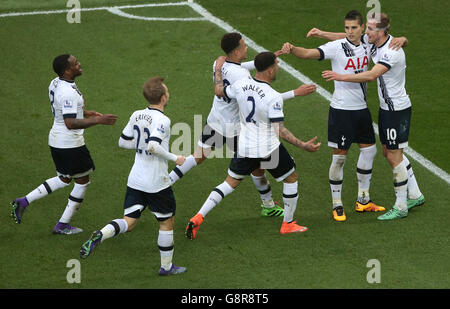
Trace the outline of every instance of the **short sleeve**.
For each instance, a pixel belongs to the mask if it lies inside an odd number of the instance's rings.
[[[123,139],[128,140],[132,140],[134,137],[134,133],[132,123],[132,121],[134,114],[130,117],[130,119],[129,121],[123,130],[121,136]]]
[[[276,97],[271,101],[269,105],[268,116],[270,121],[273,122],[280,122],[284,121],[283,106],[283,100],[281,96],[281,95]]]
[[[378,64],[381,64],[385,66],[389,69],[397,63],[399,62],[401,55],[399,51],[397,51],[390,49],[385,49],[382,54],[378,62]]]
[[[64,94],[59,97],[60,103],[61,101],[62,113],[64,118],[76,118],[77,114],[78,107],[77,104],[77,100],[78,98],[73,95],[68,94]]]
[[[149,141],[155,141],[159,143],[161,143],[170,133],[170,119],[166,117],[157,121],[153,126],[152,124],[152,130],[150,133],[150,137]]]
[[[337,52],[337,51],[340,47],[339,41],[332,41],[318,47],[318,49],[320,53],[321,56],[319,60],[329,59],[333,59],[335,56]]]
[[[226,86],[225,86],[223,91],[224,91],[225,96],[229,99],[235,99],[237,95],[237,93],[236,88],[232,85],[228,85]]]

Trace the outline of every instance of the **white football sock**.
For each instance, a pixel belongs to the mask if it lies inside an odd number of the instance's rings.
[[[161,267],[165,269],[165,270],[169,270],[172,266],[172,260],[174,251],[173,230],[169,231],[167,231],[159,230],[158,241],[158,247],[160,251],[161,261]]]
[[[234,191],[234,190],[225,180],[224,182],[211,191],[210,195],[204,203],[199,212],[203,217],[204,217],[226,196]]]
[[[401,210],[407,210],[407,189],[408,175],[405,163],[403,160],[400,164],[393,168],[394,182],[394,188],[396,197],[396,201],[394,206]]]
[[[255,176],[251,174],[252,179],[255,186],[258,191],[259,191],[262,202],[266,208],[271,208],[275,206],[272,195],[271,186],[264,173],[262,176]]]
[[[296,209],[297,205],[298,197],[298,183],[297,181],[293,183],[283,183],[283,192],[284,212],[284,216],[283,221],[286,222],[292,222],[294,219],[294,213]]]
[[[330,186],[332,197],[332,201],[333,209],[339,206],[343,206],[341,195],[342,195],[343,171],[346,159],[346,155],[332,155],[332,162],[330,166],[329,173],[329,178]]]
[[[81,184],[75,183],[72,191],[69,196],[68,203],[59,221],[59,222],[64,223],[69,223],[74,214],[77,212],[83,201],[87,188],[90,183],[91,182],[89,182],[85,184]]]
[[[189,170],[196,166],[197,164],[193,155],[189,155],[186,159],[184,163],[180,166],[179,165],[174,168],[170,173],[169,176],[171,180],[172,184],[173,184],[186,174]]]
[[[360,148],[360,154],[358,159],[357,168],[358,190],[358,201],[363,204],[367,204],[370,200],[370,196],[369,192],[372,173],[373,161],[377,151],[376,145],[374,145],[364,148]]]
[[[102,242],[107,239],[111,238],[119,234],[121,234],[127,232],[128,228],[128,224],[126,220],[124,219],[114,219],[108,224],[103,228],[102,227],[101,231],[103,235],[101,241]]]
[[[403,161],[404,161],[407,168],[408,174],[408,186],[407,184],[408,190],[408,198],[413,199],[418,199],[422,194],[419,188],[411,165],[409,160],[408,159],[404,154],[403,157]]]
[[[42,184],[28,194],[26,196],[27,201],[31,204],[32,202],[40,199],[57,190],[65,187],[69,185],[69,183],[66,183],[61,180],[58,176],[48,179]]]

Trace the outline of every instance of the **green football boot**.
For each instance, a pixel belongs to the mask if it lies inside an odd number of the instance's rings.
[[[279,206],[277,202],[274,202],[275,206],[269,208],[264,206],[264,204],[261,204],[261,214],[262,216],[271,217],[279,217],[284,216],[284,210],[283,208]]]
[[[409,210],[417,206],[423,205],[425,203],[425,199],[423,194],[417,199],[409,199],[407,200],[407,204],[408,210]]]
[[[377,218],[379,220],[391,220],[396,219],[403,218],[407,217],[408,213],[408,210],[400,210],[394,206],[393,208],[386,213],[382,215]]]

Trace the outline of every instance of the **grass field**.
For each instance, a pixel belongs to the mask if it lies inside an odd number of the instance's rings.
[[[284,143],[297,163],[300,196],[296,214],[299,224],[309,226],[309,232],[295,235],[280,236],[281,218],[264,218],[259,215],[259,197],[250,179],[244,180],[240,187],[209,214],[194,241],[185,239],[184,228],[190,217],[196,213],[213,188],[224,180],[230,159],[212,159],[195,168],[173,187],[178,202],[175,223],[175,264],[189,267],[186,274],[162,279],[156,274],[160,264],[159,252],[156,245],[158,225],[150,213],[144,214],[136,230],[103,243],[89,259],[81,261],[81,284],[69,284],[66,279],[68,259],[79,259],[80,246],[94,230],[123,215],[123,199],[135,152],[118,148],[117,141],[132,112],[146,106],[141,90],[146,78],[157,75],[164,76],[171,93],[171,101],[166,113],[174,123],[186,123],[194,129],[194,115],[200,115],[206,120],[212,101],[211,65],[220,53],[220,39],[225,31],[210,21],[149,21],[124,18],[103,10],[81,11],[81,24],[68,24],[65,13],[0,17],[0,37],[5,42],[0,50],[2,135],[0,151],[1,170],[0,191],[2,209],[0,217],[0,288],[125,289],[303,289],[339,288],[358,289],[422,288],[427,289],[450,288],[449,212],[447,199],[450,194],[449,184],[415,161],[411,160],[418,181],[427,201],[424,206],[414,209],[405,220],[379,222],[375,213],[359,214],[352,210],[357,193],[356,164],[359,153],[355,146],[349,153],[345,168],[343,196],[348,219],[345,223],[334,222],[331,217],[331,200],[328,178],[331,150],[326,145],[327,137],[328,101],[318,94],[285,102],[286,127],[303,140],[317,135],[324,146],[315,154],[307,153]],[[72,53],[82,62],[83,74],[76,82],[85,99],[86,108],[119,115],[119,119],[114,127],[98,126],[85,130],[85,139],[96,165],[84,203],[71,223],[84,229],[83,233],[69,237],[51,235],[51,230],[63,212],[71,187],[58,191],[28,207],[21,225],[15,225],[9,217],[11,199],[24,195],[55,174],[47,143],[48,132],[53,121],[48,99],[47,87],[54,74],[51,67],[52,58],[63,53]],[[450,68],[446,58],[450,43],[441,35],[449,30],[449,24],[441,21],[449,14],[449,2],[407,0],[382,2],[382,10],[390,14],[393,35],[407,35],[407,89],[414,106],[409,146],[444,170],[450,171],[448,135],[450,136],[448,96],[450,92],[445,74]],[[305,39],[307,31],[313,27],[342,32],[343,17],[351,8],[366,12],[365,1],[331,1],[319,0],[310,2],[257,0],[237,1],[202,0],[197,2],[212,14],[239,30],[258,44],[269,50],[279,49],[285,41],[311,48],[324,44],[320,39]],[[392,173],[378,143],[371,188],[371,199],[390,208],[395,200],[392,183]],[[8,0],[0,2],[0,13],[65,9],[65,1]],[[332,93],[333,85],[321,79],[321,72],[330,67],[330,62],[302,61],[287,54],[283,60]],[[129,14],[151,17],[202,17],[188,6],[122,9]],[[151,0],[81,0],[82,8],[147,3]],[[296,88],[301,82],[281,69],[273,87],[281,92]],[[379,259],[381,266],[381,283],[369,284],[366,279],[369,269],[366,265],[370,259]],[[375,123],[378,115],[378,101],[375,83],[369,85],[369,104]],[[281,202],[282,186],[269,176],[275,198]],[[198,138],[192,129],[192,144],[184,150],[185,156],[192,151]],[[249,49],[248,60],[256,55],[255,50]]]

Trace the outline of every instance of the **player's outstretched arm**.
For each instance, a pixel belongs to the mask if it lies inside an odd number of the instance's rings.
[[[340,39],[344,39],[346,36],[346,34],[344,33],[330,32],[323,31],[317,28],[313,28],[308,32],[306,36],[307,38],[311,37],[315,37],[324,39],[328,40],[333,41]]]
[[[299,47],[295,46],[288,42],[286,42],[283,46],[281,50],[285,53],[288,54],[292,54],[297,57],[303,59],[320,59],[321,55],[318,49],[308,49],[301,47]]]
[[[102,114],[98,112],[91,110],[84,110],[84,118],[96,117],[97,116],[102,116]]]
[[[111,114],[101,114],[101,116],[95,116],[83,119],[71,118],[64,118],[64,121],[66,126],[69,130],[78,129],[83,129],[100,124],[105,125],[112,125],[116,122],[117,118],[117,115]]]
[[[281,95],[284,101],[291,99],[297,96],[306,96],[315,92],[316,90],[316,85],[312,84],[304,84],[293,90],[282,93]]]
[[[315,152],[320,148],[321,144],[319,141],[319,143],[315,143],[317,139],[317,135],[312,139],[306,142],[301,141],[301,140],[296,137],[284,126],[284,122],[276,122],[272,124],[274,127],[276,132],[280,137],[281,138],[287,142],[297,147],[309,152]]]
[[[254,63],[254,60],[249,61],[243,62],[241,63],[241,67],[242,67],[250,71],[251,71],[257,68],[255,67]],[[275,51],[274,53],[276,57],[280,57],[282,55],[286,53],[281,50],[277,50],[279,51]]]
[[[333,71],[326,70],[322,72],[322,77],[326,79],[327,82],[335,80],[338,81],[361,83],[373,81],[385,73],[389,70],[385,65],[380,64],[376,64],[370,71],[368,71],[356,74],[339,74]]]

